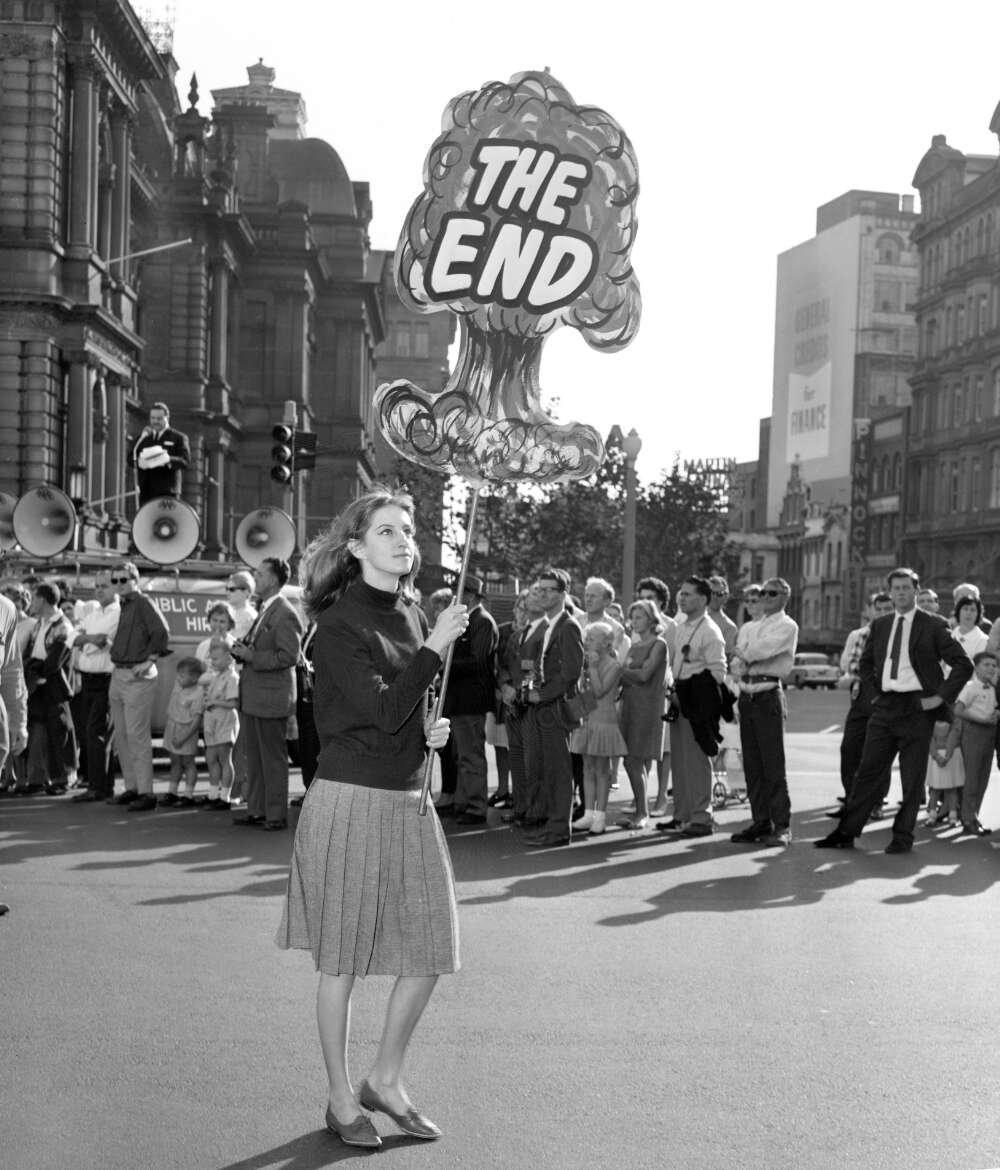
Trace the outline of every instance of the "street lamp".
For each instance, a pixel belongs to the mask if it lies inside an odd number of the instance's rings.
[[[636,472],[636,461],[642,445],[639,435],[634,428],[622,439],[621,444],[626,460],[626,496],[624,526],[624,562],[622,572],[623,605],[627,608],[634,595],[636,530],[636,497],[637,493]]]

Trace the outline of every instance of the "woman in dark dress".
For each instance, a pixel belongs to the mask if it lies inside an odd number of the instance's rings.
[[[407,1135],[438,1138],[439,1129],[414,1109],[399,1077],[406,1048],[439,976],[459,967],[457,914],[450,860],[441,825],[431,804],[423,817],[417,812],[426,750],[442,746],[448,740],[448,720],[432,722],[426,697],[447,650],[468,625],[466,607],[454,604],[440,614],[432,632],[408,589],[419,568],[410,497],[379,488],[353,502],[305,552],[300,570],[307,612],[317,622],[314,643],[314,713],[321,746],[316,776],[305,797],[295,839],[286,901],[278,936],[280,947],[310,949],[320,976],[317,1004],[319,1035],[330,1083],[326,1126],[351,1145],[378,1146],[381,1138],[358,1106],[387,1113]],[[356,975],[390,974],[396,977],[374,1066],[355,1097],[347,1067],[350,999]]]

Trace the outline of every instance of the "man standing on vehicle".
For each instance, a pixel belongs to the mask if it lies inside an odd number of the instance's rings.
[[[739,717],[742,754],[752,817],[751,825],[731,836],[732,842],[781,846],[790,844],[790,800],[787,782],[783,737],[785,710],[781,684],[793,665],[798,635],[798,624],[784,612],[790,596],[790,586],[783,578],[772,578],[764,582],[760,592],[760,617],[743,625],[739,631],[731,671],[740,681]]]

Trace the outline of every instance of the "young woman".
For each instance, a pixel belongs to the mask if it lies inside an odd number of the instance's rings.
[[[625,766],[635,799],[635,815],[626,821],[625,828],[644,829],[648,823],[647,782],[654,761],[662,756],[664,724],[662,720],[664,685],[666,666],[666,646],[660,634],[662,627],[656,606],[650,600],[638,600],[629,607],[628,615],[632,630],[632,644],[622,673],[623,695],[621,718],[621,728],[627,747]],[[657,803],[657,815],[662,815],[666,793],[661,790]]]
[[[582,692],[590,695],[593,706],[580,727],[570,734],[570,750],[583,756],[583,780],[585,813],[572,824],[573,832],[588,831],[592,836],[602,835],[606,829],[606,812],[612,777],[612,760],[619,758],[625,753],[626,745],[619,729],[618,713],[615,706],[622,670],[614,654],[614,628],[608,623],[599,621],[589,623],[584,634],[585,659]]]
[[[419,568],[410,497],[379,488],[353,502],[305,552],[300,572],[308,615],[317,622],[314,644],[314,708],[321,749],[315,779],[305,797],[295,839],[287,897],[278,937],[280,947],[310,949],[320,975],[317,1005],[319,1035],[330,1084],[326,1126],[348,1144],[371,1147],[382,1144],[376,1130],[358,1107],[384,1112],[408,1135],[430,1139],[440,1136],[438,1128],[414,1108],[399,1078],[406,1048],[439,976],[459,967],[456,901],[447,846],[433,805],[423,817],[417,813],[426,752],[447,742],[448,720],[431,721],[426,698],[446,651],[468,626],[466,607],[452,604],[441,612],[432,632],[408,589]],[[376,1062],[356,1098],[347,1069],[350,999],[356,975],[395,974]]]

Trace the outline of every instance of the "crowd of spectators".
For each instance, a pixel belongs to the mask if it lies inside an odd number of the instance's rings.
[[[644,577],[623,609],[610,582],[593,576],[574,594],[567,573],[547,567],[514,600],[512,619],[498,626],[488,609],[482,580],[466,577],[469,627],[455,645],[444,706],[452,737],[439,754],[441,780],[435,806],[440,817],[461,827],[486,826],[492,810],[531,847],[555,847],[617,828],[690,839],[715,833],[713,792],[726,757],[745,775],[751,821],[731,838],[738,844],[785,846],[791,842],[791,809],[784,758],[785,684],[797,649],[798,626],[785,611],[792,591],[780,577],[744,587],[734,599],[724,577],[690,575],[672,591],[659,577]],[[92,597],[76,597],[65,578],[6,580],[0,587],[17,611],[11,639],[26,682],[26,750],[8,753],[0,793],[25,795],[70,793],[75,802],[104,802],[137,814],[164,807],[232,813],[233,824],[279,831],[288,827],[289,760],[300,766],[306,788],[313,779],[319,747],[311,706],[311,627],[285,594],[291,571],[285,562],[267,558],[254,572],[236,571],[226,581],[226,599],[208,606],[206,639],[176,662],[161,744],[154,744],[152,713],[160,661],[169,654],[167,622],[145,595],[136,565],[124,561],[94,575]],[[1000,630],[986,619],[978,588],[967,583],[955,587],[950,618],[939,616],[940,598],[908,572],[917,608],[945,628],[976,675],[934,713],[927,743],[930,791],[926,824],[987,834],[978,818],[997,739],[996,683]],[[872,715],[886,686],[862,667],[873,624],[896,613],[891,579],[889,590],[871,595],[863,624],[849,635],[841,657],[841,684],[851,695],[841,743],[841,804],[847,808],[865,755]],[[883,816],[892,760],[886,755],[873,790],[879,795],[869,817]],[[611,824],[609,803],[623,769],[632,801]],[[155,747],[170,759],[166,792],[153,793]],[[430,621],[454,596],[443,588],[425,599]],[[489,793],[487,751],[494,754],[498,785]]]

